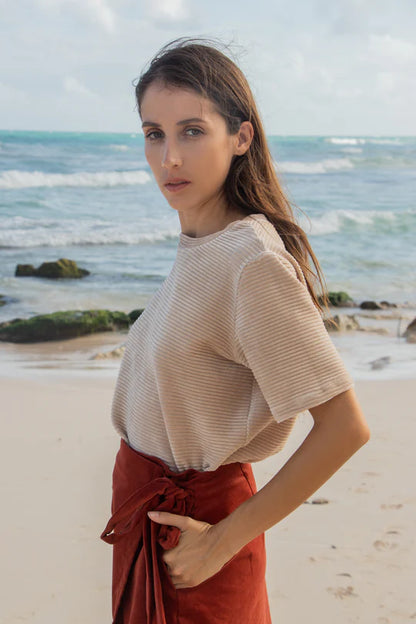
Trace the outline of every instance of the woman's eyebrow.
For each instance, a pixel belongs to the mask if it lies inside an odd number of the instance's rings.
[[[176,125],[184,125],[188,123],[195,123],[193,122],[205,123],[205,120],[200,118],[194,117],[195,118],[191,118],[179,121]],[[157,122],[148,121],[144,121],[142,124],[142,128],[149,126],[157,127],[161,127],[161,124],[155,123]]]

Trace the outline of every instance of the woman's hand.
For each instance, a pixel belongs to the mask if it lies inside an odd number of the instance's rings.
[[[162,558],[166,565],[173,584],[177,589],[193,587],[208,579],[220,570],[232,556],[221,549],[217,526],[196,520],[187,516],[183,516],[166,512],[148,512],[148,516],[152,521],[165,525],[174,526],[180,529],[181,533],[177,546],[164,552]]]

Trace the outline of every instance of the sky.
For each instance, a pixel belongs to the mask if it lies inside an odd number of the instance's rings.
[[[268,135],[416,135],[416,0],[239,0],[34,0],[0,0],[0,56],[2,60],[0,74],[0,129],[112,132],[141,132],[134,96],[134,81],[146,67],[155,53],[167,42],[182,36],[215,38],[227,45],[231,55],[246,75],[254,94]]]

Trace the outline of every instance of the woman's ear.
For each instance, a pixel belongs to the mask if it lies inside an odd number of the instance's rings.
[[[237,155],[241,155],[245,153],[249,148],[253,138],[254,134],[254,130],[252,125],[250,121],[243,121],[240,126],[239,130],[237,134],[237,143],[234,152]]]

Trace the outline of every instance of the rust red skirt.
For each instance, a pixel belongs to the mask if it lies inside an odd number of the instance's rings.
[[[163,551],[175,547],[179,541],[180,529],[152,522],[147,515],[147,511],[159,510],[187,516],[213,524],[217,523],[257,491],[251,464],[238,462],[221,466],[216,471],[199,471],[192,469],[175,473],[161,459],[138,452],[121,439],[113,471],[112,515],[100,538],[113,546],[112,601],[113,624],[271,624],[271,620],[265,578],[266,559],[264,533],[245,546],[217,573],[195,587],[175,589],[162,558]]]

